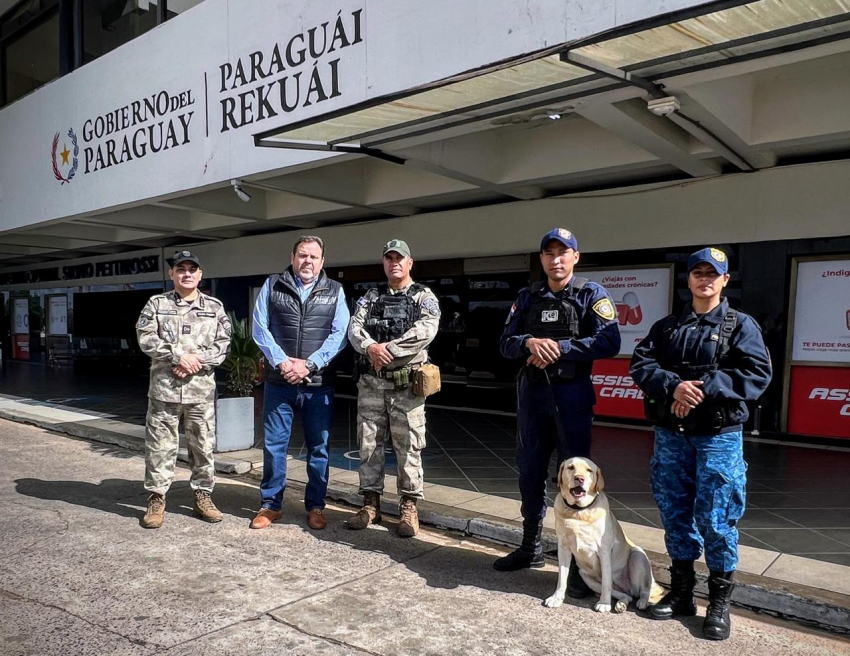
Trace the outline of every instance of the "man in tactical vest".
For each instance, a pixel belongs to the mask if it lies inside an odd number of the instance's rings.
[[[723,640],[730,635],[729,606],[737,561],[738,523],[745,509],[746,464],[742,453],[742,426],[748,417],[747,401],[756,401],[768,386],[772,376],[770,359],[759,326],[750,316],[730,308],[722,293],[729,280],[727,255],[717,248],[705,248],[691,255],[688,261],[688,284],[693,299],[680,314],[671,315],[655,323],[644,340],[635,349],[631,363],[631,377],[644,392],[647,417],[655,423],[655,443],[651,466],[651,483],[665,529],[665,544],[672,560],[670,592],[648,611],[656,620],[697,614],[693,593],[695,583],[694,562],[704,550],[709,571],[709,603],[702,632],[706,639]]]
[[[590,457],[593,409],[596,399],[591,380],[592,361],[618,354],[621,340],[613,301],[603,286],[574,275],[573,271],[580,258],[576,237],[566,229],[554,229],[543,237],[540,246],[540,260],[547,279],[522,290],[508,317],[499,349],[504,357],[525,360],[518,379],[518,434],[517,457],[523,521],[523,540],[520,548],[493,563],[496,570],[507,571],[544,566],[541,538],[543,520],[546,513],[545,497],[551,455],[556,449],[559,461],[572,457]],[[573,559],[569,575],[567,592],[571,597],[579,598],[590,594]]]
[[[290,265],[283,274],[268,277],[257,298],[254,310],[252,335],[265,357],[265,384],[263,410],[264,442],[264,470],[260,488],[262,505],[249,527],[262,530],[281,517],[283,496],[286,485],[287,453],[295,411],[301,411],[307,455],[308,482],[304,498],[310,529],[319,530],[326,528],[326,519],[323,514],[329,474],[328,442],[333,410],[333,360],[344,348],[349,315],[341,285],[327,277],[322,269],[325,261],[323,240],[315,236],[301,236],[293,247]]]
[[[413,281],[410,274],[413,263],[408,245],[402,240],[390,240],[383,249],[383,265],[389,286],[381,290],[372,289],[359,301],[349,329],[349,339],[357,352],[361,355],[358,386],[358,439],[360,447],[360,491],[364,496],[364,508],[348,522],[349,528],[359,530],[381,521],[380,498],[384,485],[384,450],[387,438],[391,438],[398,460],[397,487],[400,498],[399,536],[411,537],[417,534],[419,525],[416,501],[424,497],[421,451],[425,446],[425,398],[416,395],[413,390],[413,380],[417,369],[429,359],[426,349],[438,332],[440,313],[439,302],[430,289]]]
[[[142,351],[151,358],[149,401],[146,423],[145,459],[146,469],[144,488],[149,494],[146,513],[140,524],[146,528],[160,528],[164,518],[166,494],[172,484],[179,443],[178,425],[182,416],[192,474],[190,484],[194,494],[193,514],[209,522],[219,522],[223,517],[210,499],[214,487],[215,409],[215,385],[214,370],[227,356],[231,338],[231,324],[220,301],[199,291],[198,287],[203,275],[197,256],[185,250],[176,252],[170,260],[168,274],[174,285],[174,290],[151,297],[142,311],[136,325],[137,338]]]

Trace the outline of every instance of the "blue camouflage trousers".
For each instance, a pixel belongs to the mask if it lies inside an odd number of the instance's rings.
[[[743,458],[742,431],[737,431],[707,436],[686,436],[656,426],[654,453],[651,460],[651,482],[654,496],[664,524],[666,547],[671,558],[677,560],[697,560],[704,549],[708,567],[712,570],[726,572],[735,570],[738,560],[738,522],[745,510],[747,465]]]

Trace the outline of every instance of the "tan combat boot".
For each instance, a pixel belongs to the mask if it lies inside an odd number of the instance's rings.
[[[356,515],[347,521],[348,528],[354,530],[361,530],[367,528],[371,523],[380,524],[382,519],[380,507],[380,495],[374,492],[364,492],[364,506]]]
[[[419,532],[419,522],[418,513],[416,505],[417,499],[413,497],[403,496],[399,506],[400,518],[398,526],[398,532],[401,537],[413,537]]]
[[[157,493],[151,493],[148,498],[147,503],[147,509],[145,514],[141,521],[141,526],[145,528],[151,528],[153,529],[160,528],[163,522],[165,509],[165,496]]]
[[[201,490],[195,490],[195,497],[193,507],[193,512],[195,516],[211,523],[216,523],[222,521],[222,514],[213,503],[209,492]]]

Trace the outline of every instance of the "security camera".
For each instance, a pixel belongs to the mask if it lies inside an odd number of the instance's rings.
[[[231,182],[232,187],[238,198],[244,202],[250,202],[252,198],[251,195],[244,191],[241,185],[241,180],[237,179],[233,179]]]
[[[651,100],[648,102],[647,106],[650,112],[658,116],[668,116],[676,112],[680,111],[681,107],[680,101],[675,96],[669,96],[663,98]]]

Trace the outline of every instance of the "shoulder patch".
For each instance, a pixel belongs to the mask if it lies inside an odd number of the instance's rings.
[[[511,307],[509,314],[505,322],[505,326],[506,325],[510,324],[511,321],[517,309],[517,306],[515,302]]]
[[[358,307],[362,308],[366,307],[369,303],[368,294],[363,296],[357,300],[356,304]]]
[[[429,296],[422,301],[422,308],[430,314],[434,316],[440,316],[441,312],[437,299],[431,296]]]
[[[616,316],[616,313],[613,304],[609,298],[603,298],[595,303],[592,307],[593,311],[604,320],[609,321],[613,320]]]

